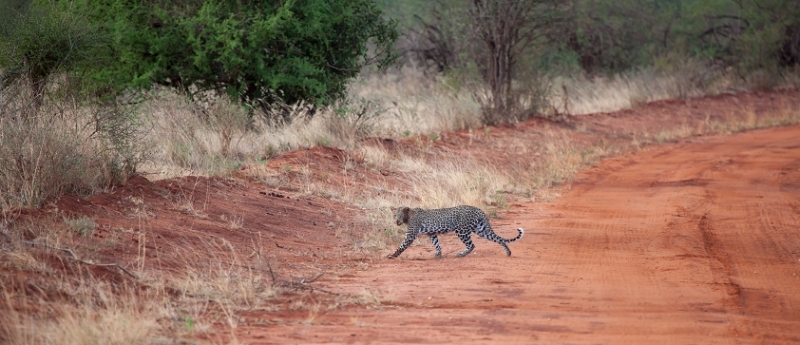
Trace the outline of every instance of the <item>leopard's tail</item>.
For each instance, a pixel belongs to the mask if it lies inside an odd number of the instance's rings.
[[[501,237],[494,232],[492,228],[488,223],[488,221],[483,221],[485,222],[480,223],[478,227],[475,232],[479,236],[487,239],[497,243],[507,243],[514,242],[522,238],[524,234],[524,230],[521,228],[517,228],[519,234],[514,238],[510,239],[506,239]]]
[[[524,234],[524,229],[522,228],[517,228],[517,230],[519,233],[515,238],[509,239],[504,239],[502,240],[506,243],[514,242],[522,238]]]
[[[482,232],[478,232],[479,236],[486,238],[497,243],[507,243],[514,242],[522,238],[524,234],[524,230],[521,228],[517,228],[519,234],[515,237],[510,239],[506,239],[501,237],[492,231]]]

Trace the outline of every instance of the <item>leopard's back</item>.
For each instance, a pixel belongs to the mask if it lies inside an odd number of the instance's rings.
[[[413,229],[421,234],[441,234],[453,231],[469,231],[477,226],[482,222],[488,223],[488,219],[483,211],[475,207],[466,205],[456,206],[456,207],[426,210],[420,208],[414,209],[408,221],[409,230]]]

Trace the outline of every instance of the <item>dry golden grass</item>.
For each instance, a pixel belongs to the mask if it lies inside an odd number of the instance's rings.
[[[188,175],[223,175],[242,166],[256,166],[282,152],[321,145],[361,152],[372,166],[381,166],[386,159],[385,154],[368,147],[362,147],[358,141],[369,136],[400,138],[419,135],[437,137],[442,133],[482,127],[480,103],[474,99],[475,93],[464,87],[455,87],[441,78],[426,76],[412,69],[403,69],[384,74],[370,74],[350,84],[347,100],[312,112],[303,104],[275,106],[274,113],[283,115],[292,121],[266,121],[267,115],[257,112],[249,121],[242,107],[224,99],[201,105],[188,101],[185,96],[166,90],[158,91],[144,107],[144,122],[150,130],[147,135],[147,146],[152,148],[151,158],[139,169],[156,179]],[[752,82],[742,81],[737,84],[729,78],[713,74],[697,63],[687,62],[669,71],[646,68],[605,78],[559,77],[546,82],[552,85],[545,107],[547,114],[581,114],[612,111],[640,106],[648,102],[671,98],[686,98],[746,88]],[[413,158],[402,158],[405,164],[415,164]],[[664,133],[661,140],[669,140],[669,133]]]
[[[732,118],[720,120],[709,120],[709,118],[693,127],[686,123],[677,124],[672,127],[663,129],[654,134],[645,133],[642,137],[637,139],[637,145],[644,144],[669,142],[693,136],[708,135],[728,135],[750,130],[795,125],[800,124],[800,109],[789,105],[784,104],[779,107],[779,111],[775,113],[764,114],[759,116],[753,108],[744,108]]]
[[[374,74],[367,76],[352,84],[349,91],[352,96],[378,102],[386,112],[376,127],[377,132],[381,135],[393,137],[402,137],[414,135],[456,131],[481,126],[480,104],[474,99],[471,92],[465,88],[457,89],[447,85],[442,78],[425,76],[422,72],[412,69],[404,69],[383,75]]]
[[[91,260],[94,243],[73,240],[84,236],[73,229],[72,218],[55,218],[41,224],[17,224],[10,228],[2,227],[0,269],[29,274],[35,277],[21,280],[15,275],[3,275],[0,282],[0,344],[157,344],[196,337],[200,333],[219,331],[221,324],[234,329],[240,320],[234,314],[243,309],[272,309],[271,301],[281,289],[266,271],[270,270],[267,265],[254,266],[238,248],[223,240],[206,242],[207,253],[198,253],[170,243],[167,251],[183,259],[187,266],[177,270],[154,270],[156,263],[144,261],[146,252],[140,249],[138,257],[129,262],[136,279],[113,282],[98,277],[86,268],[103,262]],[[75,254],[75,258],[64,254],[65,249]],[[142,249],[145,237],[139,236]],[[23,237],[34,238],[25,243]]]
[[[187,265],[175,273],[160,277],[161,283],[180,293],[182,298],[193,301],[213,301],[219,304],[229,305],[233,308],[253,308],[263,306],[278,294],[278,289],[275,282],[268,272],[271,268],[263,263],[255,265],[251,262],[230,243],[224,239],[212,241],[203,241],[207,249],[206,253],[191,252],[180,248],[175,248],[174,253]],[[188,263],[206,261],[211,256],[209,267],[199,267]]]
[[[336,104],[313,111],[303,104],[277,106],[274,110],[292,121],[271,120],[269,115],[257,111],[250,116],[241,106],[222,98],[204,106],[191,102],[184,96],[168,90],[161,90],[145,104],[144,119],[148,131],[145,140],[149,147],[153,148],[151,159],[144,163],[140,169],[156,179],[190,175],[208,176],[225,174],[244,165],[259,164],[278,153],[320,145],[353,148],[359,140],[374,133],[384,114],[376,102],[345,100]]]
[[[687,74],[680,73],[667,75],[656,72],[653,68],[649,68],[608,77],[597,77],[590,79],[581,76],[571,78],[559,77],[552,80],[553,86],[549,104],[553,110],[560,114],[578,115],[634,108],[656,100],[696,97],[709,93],[709,90],[703,90],[689,82]]]
[[[21,110],[18,116],[30,116],[26,119],[5,115],[0,108],[0,210],[18,207],[37,207],[65,192],[76,194],[89,195],[103,190],[113,183],[127,177],[127,172],[118,170],[121,154],[116,152],[112,142],[97,130],[98,123],[95,115],[102,110],[91,108],[61,108],[47,102],[42,108]]]
[[[77,306],[63,305],[50,305],[49,317],[42,318],[31,314],[24,314],[11,308],[0,318],[0,340],[9,345],[50,344],[85,345],[90,344],[102,345],[107,344],[160,344],[168,338],[159,336],[157,319],[169,315],[168,310],[150,301],[143,302],[132,296],[115,296],[113,292],[99,284],[94,287],[96,293],[106,298],[94,306],[90,303]],[[5,303],[11,303],[7,291]]]

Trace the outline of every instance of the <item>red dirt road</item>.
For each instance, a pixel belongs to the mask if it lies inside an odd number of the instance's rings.
[[[492,222],[500,236],[511,237],[519,225],[527,230],[524,239],[509,245],[513,256],[507,259],[498,245],[479,239],[472,254],[460,260],[452,256],[463,248],[454,235],[443,236],[444,260],[432,260],[432,245],[413,246],[396,260],[381,259],[372,263],[368,269],[339,276],[332,275],[319,285],[352,292],[379,291],[383,307],[339,310],[299,316],[308,322],[258,324],[254,319],[270,319],[269,313],[245,313],[246,322],[234,330],[242,343],[498,343],[709,344],[800,343],[800,127],[752,132],[728,137],[696,138],[687,143],[665,145],[627,156],[609,159],[581,174],[573,184],[564,187],[564,196],[551,203],[515,205],[506,217]]]

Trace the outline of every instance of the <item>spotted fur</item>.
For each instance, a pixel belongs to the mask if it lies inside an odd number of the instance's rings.
[[[499,244],[503,247],[507,256],[512,255],[506,243],[517,241],[523,236],[524,231],[521,227],[517,229],[519,233],[514,239],[504,239],[494,233],[484,212],[476,207],[465,205],[448,208],[427,210],[419,208],[402,207],[397,209],[395,214],[397,226],[407,223],[408,227],[405,239],[396,251],[387,257],[396,258],[421,234],[428,235],[436,250],[436,258],[441,258],[441,249],[437,235],[453,231],[465,245],[466,249],[455,256],[462,257],[470,253],[474,248],[470,235],[473,231],[479,236]]]

